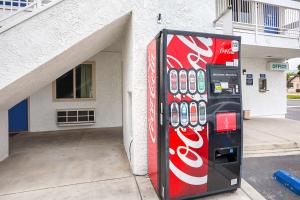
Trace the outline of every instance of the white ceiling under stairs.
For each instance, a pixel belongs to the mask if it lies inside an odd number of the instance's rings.
[[[131,11],[129,6],[122,5],[119,1],[91,0],[85,0],[90,3],[84,3],[80,0],[65,0],[57,6],[54,6],[47,10],[16,26],[0,35],[0,47],[1,51],[0,56],[0,110],[8,109],[19,101],[29,96],[35,92],[49,84],[54,80],[75,66],[85,61],[89,58],[112,44],[122,36],[127,23],[131,16]]]

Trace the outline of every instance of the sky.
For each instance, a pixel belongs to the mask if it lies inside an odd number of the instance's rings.
[[[297,71],[297,65],[299,65],[300,63],[300,58],[296,58],[288,60],[289,66],[289,71]]]

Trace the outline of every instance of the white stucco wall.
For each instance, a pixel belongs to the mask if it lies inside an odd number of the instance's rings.
[[[30,131],[34,132],[39,131],[47,131],[65,129],[91,128],[110,127],[122,127],[122,79],[121,58],[121,54],[118,52],[101,52],[87,60],[90,61],[94,61],[96,65],[95,69],[96,73],[96,100],[86,101],[79,101],[61,102],[53,101],[52,90],[52,84],[49,85],[42,89],[38,92],[31,96],[29,100],[30,104]],[[74,126],[60,127],[56,125],[56,109],[72,109],[74,108],[96,108],[96,123],[91,126]]]
[[[6,111],[0,111],[0,161],[1,161],[8,157],[9,152],[9,148],[8,127],[8,112]]]
[[[286,113],[287,109],[286,94],[286,84],[285,73],[280,71],[271,71],[267,69],[267,64],[270,60],[265,59],[251,58],[242,58],[242,69],[246,69],[246,74],[253,74],[253,86],[246,85],[246,75],[242,75],[242,81],[243,103],[243,109],[250,110],[251,116],[268,117],[284,117]],[[259,92],[259,80],[260,74],[266,74],[267,82],[267,92]]]
[[[133,129],[132,108],[133,108],[132,101],[132,80],[133,64],[133,60],[132,56],[133,52],[133,33],[132,20],[131,18],[128,22],[126,31],[123,38],[124,38],[122,42],[122,69],[123,75],[122,73],[123,81],[123,117],[123,137],[124,147],[131,165],[132,169],[134,169],[133,158],[134,160],[133,149],[133,145],[135,144],[130,145],[133,141]]]

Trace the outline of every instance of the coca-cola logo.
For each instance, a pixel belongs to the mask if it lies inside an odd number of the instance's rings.
[[[202,167],[203,163],[203,160],[199,154],[195,151],[190,148],[199,149],[203,146],[203,140],[200,134],[196,131],[194,131],[194,134],[196,134],[198,139],[196,140],[192,140],[188,138],[181,132],[180,128],[178,128],[177,130],[176,128],[177,136],[184,142],[185,146],[178,146],[176,150],[176,151],[170,147],[169,152],[172,155],[177,155],[181,160],[183,162],[187,165],[193,168],[198,168]],[[199,185],[206,184],[207,182],[207,176],[208,175],[199,177],[200,176],[194,176],[187,173],[181,170],[170,160],[169,163],[169,167],[174,174],[181,180],[186,183],[193,185]],[[191,159],[186,155],[192,154],[195,159]]]
[[[233,55],[234,53],[231,48],[227,49],[223,48],[220,49],[220,54],[224,54]]]
[[[186,183],[192,185],[202,185],[207,183],[207,174],[201,176],[192,174],[188,171],[184,171],[181,169],[188,169],[185,167],[178,166],[183,163],[187,166],[191,168],[200,169],[204,164],[203,159],[198,152],[203,148],[204,142],[202,137],[198,131],[202,131],[202,127],[198,126],[197,129],[190,128],[184,129],[179,128],[175,129],[176,134],[181,141],[181,145],[175,147],[170,146],[169,151],[170,156],[169,167],[170,169],[177,178]],[[205,64],[208,62],[203,58],[209,58],[213,56],[213,52],[211,48],[213,44],[213,40],[210,38],[197,37],[197,38],[181,36],[177,36],[179,40],[193,51],[189,52],[186,56],[189,63],[195,70],[201,69],[200,62]],[[171,58],[182,68],[182,63],[177,59],[171,55],[167,55],[167,59]],[[182,163],[178,163],[172,162],[172,156],[177,156]],[[199,40],[204,46],[204,48],[200,48],[197,44],[195,40]],[[189,129],[189,138],[184,134]],[[168,65],[172,68],[171,62],[168,59]],[[179,102],[181,97],[176,97]],[[190,136],[193,135],[193,137]]]
[[[150,137],[152,142],[155,143],[156,139],[155,132],[154,134],[155,128],[155,121],[156,111],[155,107],[156,93],[156,84],[155,65],[155,54],[154,56],[152,51],[148,56],[148,92],[149,90],[148,96],[149,94],[148,100],[149,98],[148,107],[148,116],[148,129]]]

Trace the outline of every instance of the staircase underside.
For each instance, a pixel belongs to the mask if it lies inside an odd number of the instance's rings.
[[[55,49],[56,44],[50,43],[44,35],[42,42],[41,38],[36,38],[40,43],[41,47],[28,44],[28,49],[23,49],[24,53],[22,56],[17,50],[18,46],[13,43],[9,43],[5,40],[9,37],[5,34],[12,34],[16,31],[23,31],[17,26],[1,35],[0,36],[0,42],[4,37],[4,43],[0,44],[0,49],[4,49],[5,44],[8,46],[4,54],[0,55],[0,60],[4,60],[3,64],[0,68],[0,76],[2,81],[0,79],[0,110],[6,110],[23,99],[28,97],[39,90],[48,85],[60,76],[79,64],[85,61],[102,50],[109,46],[120,38],[125,31],[127,23],[131,16],[131,11],[125,9],[120,12],[119,17],[115,16],[102,23],[95,24],[94,31],[87,34],[83,32],[87,36],[83,37],[80,35],[81,39],[75,42],[71,45],[64,45],[64,42],[69,43],[63,40],[64,31],[60,29],[64,27],[57,27],[61,40],[56,41],[58,45],[65,47],[60,50]],[[36,64],[34,58],[30,58],[27,56],[35,56],[25,51],[31,51],[31,48],[40,48],[40,54],[36,49],[32,50],[36,53]],[[53,48],[45,57],[45,54],[47,53],[45,48]],[[80,24],[75,24],[74,29],[80,27]],[[19,59],[18,62],[14,62],[14,59]],[[22,61],[24,64],[24,70],[22,67]],[[66,37],[68,37],[68,32],[65,33]],[[55,31],[55,27],[50,27]],[[7,54],[9,58],[4,58]],[[49,60],[44,58],[49,56]],[[48,29],[46,25],[44,29]],[[6,71],[1,68],[8,69]],[[45,60],[42,62],[39,60]],[[67,14],[68,10],[65,11]]]

